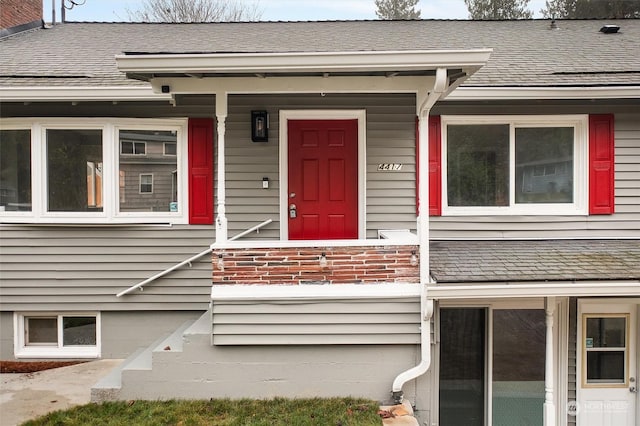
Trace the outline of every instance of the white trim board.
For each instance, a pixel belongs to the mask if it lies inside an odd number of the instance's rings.
[[[587,296],[640,296],[640,281],[636,280],[629,281],[587,281],[583,282],[569,281],[549,283],[544,281],[521,283],[497,283],[492,284],[476,283],[464,283],[432,285],[427,286],[427,298],[432,299],[489,299],[533,297],[562,296],[582,297]]]

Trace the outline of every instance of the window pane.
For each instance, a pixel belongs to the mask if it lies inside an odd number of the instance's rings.
[[[586,322],[587,326],[587,331],[586,335],[588,343],[587,348],[623,348],[627,345],[625,344],[626,336],[626,317],[605,317],[603,318],[587,318]]]
[[[63,317],[63,346],[82,345],[96,346],[96,317]]]
[[[0,130],[0,211],[31,211],[31,135],[30,130]]]
[[[485,413],[485,308],[442,308],[440,314],[440,333],[441,337],[440,350],[440,406],[439,413],[441,426],[484,426]]]
[[[573,203],[573,165],[574,133],[573,128],[547,128],[519,128],[515,129],[516,141],[516,184],[515,193],[516,203]]]
[[[31,318],[26,318],[26,345],[57,345],[57,318],[37,318],[33,317]]]
[[[587,383],[625,383],[625,351],[589,351],[587,354]]]
[[[83,130],[79,129],[67,130],[56,130],[48,129],[47,134],[48,211],[82,212],[87,211],[102,211],[102,130]]]
[[[119,161],[120,181],[119,190],[120,212],[142,212],[147,211],[168,212],[177,210],[177,168],[178,160],[176,156],[165,156],[165,144],[177,143],[176,131],[121,130],[119,134],[121,145],[124,149],[124,139],[132,144],[131,150],[138,155],[120,155]]]
[[[543,425],[543,416],[545,363],[545,312],[541,310],[494,310],[493,319],[493,394],[492,409],[494,426]]]
[[[448,125],[447,130],[447,190],[449,206],[509,206],[509,125]]]
[[[177,144],[175,143],[165,143],[164,146],[164,154],[167,155],[171,155],[175,156],[177,153]]]

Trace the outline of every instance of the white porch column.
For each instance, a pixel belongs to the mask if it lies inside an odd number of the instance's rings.
[[[225,155],[225,144],[226,122],[228,107],[228,100],[226,92],[216,92],[216,108],[217,130],[218,139],[217,174],[217,201],[216,230],[216,243],[223,243],[227,241],[228,237],[228,230],[226,214],[226,190],[225,167],[226,162]]]
[[[545,399],[543,411],[544,426],[555,426],[556,422],[556,410],[554,400],[554,377],[555,373],[554,354],[554,335],[553,331],[554,325],[554,317],[556,305],[556,297],[547,297],[545,301],[546,327],[546,348],[545,371]]]

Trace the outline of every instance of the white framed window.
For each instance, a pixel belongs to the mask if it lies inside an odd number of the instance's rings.
[[[139,177],[139,193],[142,194],[152,194],[153,192],[153,174],[140,174]]]
[[[443,215],[498,215],[502,214],[551,215],[587,215],[588,153],[587,137],[588,121],[587,115],[562,115],[558,116],[442,116]]]
[[[0,222],[9,223],[188,223],[187,200],[187,119],[136,119],[50,118],[46,119],[0,119]],[[175,155],[165,155],[166,144],[175,146]],[[142,175],[154,175],[150,183],[146,176],[144,182],[138,179]],[[140,192],[151,196],[141,199]]]
[[[99,313],[93,312],[41,313],[14,313],[15,340],[14,345],[16,358],[95,358],[100,357],[101,325]]]
[[[146,142],[133,141],[125,140],[121,140],[120,145],[121,146],[120,153],[123,155],[146,155]]]
[[[163,146],[163,152],[165,156],[175,156],[177,153],[177,148],[176,143],[170,142],[165,142]]]

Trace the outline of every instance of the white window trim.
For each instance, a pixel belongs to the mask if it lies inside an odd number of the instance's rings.
[[[116,118],[75,118],[36,118],[4,119],[0,120],[0,130],[31,130],[31,140],[32,210],[28,212],[0,212],[0,223],[25,223],[42,224],[46,223],[85,224],[158,223],[188,224],[188,180],[187,119],[138,119]],[[137,130],[176,131],[176,146],[178,177],[178,212],[119,212],[119,163],[120,143],[118,135],[120,129]],[[102,130],[103,158],[103,212],[47,212],[46,131],[49,129],[91,129]]]
[[[442,127],[442,155],[441,159],[442,179],[442,216],[495,215],[588,215],[588,115],[556,115],[522,116],[507,115],[501,116],[469,116],[452,115],[441,117]],[[447,178],[447,125],[455,125],[504,124],[510,126],[510,133],[509,191],[510,206],[490,207],[474,206],[464,207],[448,205]],[[574,195],[573,203],[545,203],[515,204],[515,131],[516,127],[574,127],[574,165],[573,169]]]
[[[101,356],[101,317],[100,312],[14,312],[13,323],[14,321],[14,355],[16,359],[25,358],[98,358]],[[96,345],[78,346],[63,346],[62,333],[62,317],[79,317],[81,316],[90,316],[96,318]],[[25,339],[25,319],[35,317],[41,317],[45,318],[58,317],[58,346],[27,346]]]
[[[140,173],[139,176],[139,194],[153,194],[154,190],[154,177],[153,173]],[[151,178],[151,191],[145,192],[142,191],[142,187],[143,183],[142,180],[143,176],[150,176]]]

